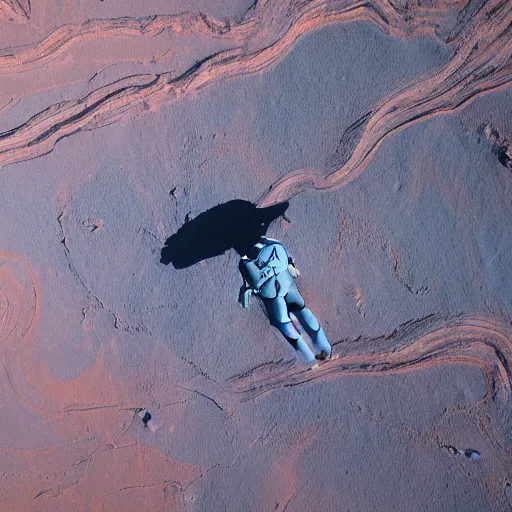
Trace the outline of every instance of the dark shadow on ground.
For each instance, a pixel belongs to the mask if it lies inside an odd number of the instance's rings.
[[[288,201],[266,208],[257,208],[253,203],[243,200],[233,200],[210,209],[184,224],[175,234],[168,238],[161,252],[161,258],[160,262],[166,265],[172,263],[175,269],[182,269],[195,264],[205,259],[220,255],[232,248],[241,256],[246,254],[257,241],[260,236],[265,235],[268,228],[272,221],[283,215],[289,206]]]

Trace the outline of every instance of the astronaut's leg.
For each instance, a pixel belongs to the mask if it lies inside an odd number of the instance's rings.
[[[281,296],[274,299],[263,299],[269,317],[270,323],[278,329],[292,346],[294,347],[303,363],[307,364],[315,361],[315,356],[305,341],[297,330],[293,325],[289,316],[286,302]]]
[[[317,319],[311,311],[311,310],[305,307],[305,303],[296,286],[294,284],[290,289],[285,299],[288,304],[289,311],[294,313],[299,321],[310,337],[316,352],[319,354],[323,351],[325,351],[328,358],[331,354],[331,346],[326,336],[324,331],[320,326]]]
[[[325,351],[328,358],[331,354],[331,346],[324,331],[320,326],[314,314],[307,308],[303,308],[302,310],[294,312],[300,322],[310,337],[315,349],[319,354],[323,351]]]
[[[274,325],[284,336],[287,340],[294,348],[297,352],[303,364],[307,364],[311,363],[315,361],[315,357],[313,353],[305,341],[290,321],[290,322]]]

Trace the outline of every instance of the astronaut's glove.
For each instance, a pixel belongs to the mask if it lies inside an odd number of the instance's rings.
[[[289,256],[288,259],[288,272],[293,276],[291,277],[296,278],[301,275],[298,269],[295,265],[295,259]]]
[[[253,292],[253,290],[244,284],[240,288],[238,301],[241,305],[244,308],[248,308],[250,304],[250,298]]]
[[[293,276],[291,277],[296,278],[301,275],[299,271],[294,265],[290,264],[288,266],[288,272]]]

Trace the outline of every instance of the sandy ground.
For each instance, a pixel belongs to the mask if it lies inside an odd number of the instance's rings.
[[[0,1],[0,329],[1,391],[0,452],[0,510],[5,511],[306,511],[508,511],[512,506],[511,365],[512,351],[512,230],[510,157],[512,87],[511,2],[342,2],[222,1],[124,2]],[[232,250],[181,269],[160,263],[163,244],[186,223],[235,198],[265,207],[288,199],[290,208],[268,229],[268,235],[283,241],[302,272],[297,284],[331,340],[336,357],[312,373],[297,363],[293,349],[269,323],[257,299],[247,311],[238,306],[238,255]]]

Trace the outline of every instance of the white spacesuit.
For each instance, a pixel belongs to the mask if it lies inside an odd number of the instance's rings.
[[[248,254],[241,258],[239,268],[244,280],[240,293],[240,297],[243,307],[248,307],[251,294],[259,296],[262,300],[266,308],[270,323],[277,328],[297,351],[303,363],[307,364],[312,363],[317,359],[321,360],[329,358],[331,354],[331,346],[324,331],[311,311],[305,307],[304,299],[300,294],[295,284],[294,279],[298,274],[293,261],[279,241],[264,237],[261,237]],[[316,354],[314,354],[292,322],[290,313],[293,313],[310,337]]]

